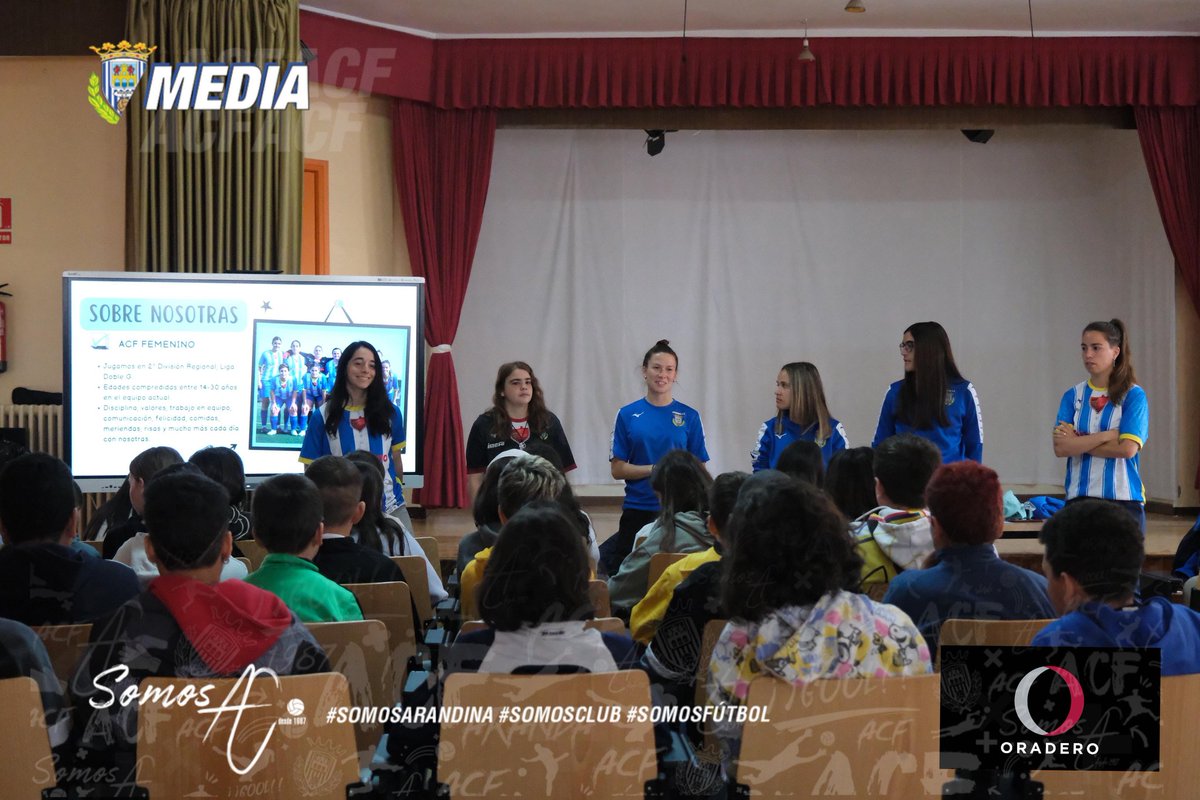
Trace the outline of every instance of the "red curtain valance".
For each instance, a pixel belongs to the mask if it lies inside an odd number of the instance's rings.
[[[445,109],[614,108],[698,107],[775,108],[819,106],[1191,106],[1200,104],[1200,37],[1024,38],[1020,37],[814,38],[815,63],[798,62],[798,38],[694,38],[686,41],[686,61],[680,38],[532,39],[427,39],[302,10],[301,35],[318,54],[312,77],[319,82],[426,103]]]
[[[1184,106],[1200,103],[1200,39],[1194,37],[1038,38],[981,37],[977,38],[868,38],[812,40],[816,62],[798,62],[798,39],[688,39],[685,60],[680,39],[502,40],[440,40],[434,50],[432,103],[444,108],[626,108],[679,107],[778,108],[824,105],[847,106]]]

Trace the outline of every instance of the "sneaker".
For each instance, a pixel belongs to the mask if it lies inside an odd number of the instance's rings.
[[[278,431],[271,429],[266,432],[266,435],[271,436],[277,435]]]
[[[294,436],[305,436],[306,432],[301,430],[294,430],[292,432]]]

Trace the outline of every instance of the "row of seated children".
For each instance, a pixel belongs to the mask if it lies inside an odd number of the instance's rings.
[[[169,464],[132,492],[144,531],[122,545],[137,543],[155,574],[143,587],[130,567],[87,554],[73,540],[79,517],[74,480],[64,462],[42,453],[19,456],[0,471],[0,523],[7,546],[0,550],[0,569],[9,573],[3,607],[9,656],[0,662],[0,675],[31,674],[44,686],[51,741],[58,755],[60,783],[126,787],[133,779],[133,754],[137,703],[97,711],[87,701],[118,695],[149,675],[200,677],[236,676],[249,662],[286,674],[327,671],[330,663],[300,623],[363,618],[354,596],[335,582],[402,581],[400,569],[379,550],[357,542],[349,536],[355,523],[362,523],[371,502],[381,509],[383,478],[377,458],[326,457],[309,464],[309,476],[285,475],[267,480],[253,496],[257,538],[270,552],[261,570],[240,581],[225,578],[234,543],[228,527],[229,494],[192,464]],[[76,709],[75,726],[68,725],[56,679],[44,663],[45,650],[29,626],[68,622],[93,622],[89,651],[69,687]],[[391,525],[382,535],[398,536]]]
[[[836,504],[811,484],[771,470],[749,478],[718,476],[708,507],[722,508],[721,490],[741,483],[726,521],[714,521],[722,547],[715,602],[706,609],[715,618],[729,619],[707,667],[711,702],[742,703],[751,676],[768,673],[792,682],[886,674],[916,674],[930,670],[930,649],[914,619],[926,626],[942,613],[936,603],[963,592],[977,595],[994,577],[955,549],[973,548],[989,562],[995,551],[962,537],[963,530],[978,538],[977,527],[998,534],[1000,505],[994,473],[972,465],[941,467],[927,488],[929,541],[936,546],[936,564],[906,568],[892,581],[900,603],[908,593],[924,604],[909,611],[859,595],[864,561]],[[560,472],[539,459],[526,457],[513,460],[500,474],[497,489],[505,522],[482,571],[477,610],[489,629],[465,636],[446,652],[446,670],[510,671],[547,666],[601,671],[639,663],[631,640],[584,629],[582,620],[592,614],[585,588],[590,571],[581,517],[558,503],[566,488]],[[1160,600],[1132,603],[1143,553],[1140,533],[1127,514],[1101,500],[1071,504],[1044,527],[1048,596],[1063,618],[1038,634],[1037,644],[1096,644],[1163,647],[1163,675],[1200,670],[1200,615]],[[192,509],[222,507],[211,492],[203,503],[188,502],[183,491],[204,489],[203,478],[177,473],[149,483],[146,505],[150,552],[164,576],[115,617],[176,644],[171,654],[152,653],[161,668],[236,671],[236,662],[259,657],[285,662],[273,640],[237,648],[207,648],[202,626],[216,622],[188,618],[191,602],[175,607],[155,594],[178,584],[211,605],[241,582],[216,583],[221,559],[232,551],[218,515],[197,528]],[[876,496],[903,511],[923,510],[925,496],[914,509],[887,470],[913,443],[902,441],[880,447],[876,460]],[[1012,611],[1019,603],[992,595],[981,602],[951,601],[951,617]],[[243,612],[257,608],[282,637],[296,627],[297,618],[259,596],[259,606],[242,599]],[[429,745],[429,730],[394,730],[389,749],[396,758],[415,740]],[[74,735],[86,743],[89,730],[128,730],[129,719],[120,717],[98,727],[77,719]],[[736,756],[741,731],[728,726],[718,731],[727,760]],[[656,634],[641,664],[655,675],[659,640]],[[104,636],[81,670],[104,666]],[[289,639],[292,655],[308,648],[297,631]],[[1021,579],[1040,591],[1044,583],[1030,572]],[[940,585],[931,594],[920,583],[930,580]],[[159,515],[158,495],[171,499]],[[283,663],[280,674],[305,665]],[[184,578],[198,580],[205,588],[192,587]],[[0,475],[0,488],[10,477],[8,469]]]

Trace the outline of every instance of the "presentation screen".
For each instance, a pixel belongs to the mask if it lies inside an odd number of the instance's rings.
[[[423,278],[214,275],[76,272],[64,274],[64,433],[67,461],[85,491],[111,491],[121,486],[132,458],[149,447],[167,444],[185,457],[206,446],[227,446],[240,454],[251,486],[275,474],[300,472],[299,452],[307,424],[304,407],[318,406],[329,395],[342,349],[353,341],[368,341],[378,350],[389,398],[402,410],[406,429],[403,463],[409,488],[422,484]]]

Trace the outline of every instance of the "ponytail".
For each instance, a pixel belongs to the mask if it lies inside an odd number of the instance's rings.
[[[1126,326],[1120,319],[1114,318],[1107,322],[1101,321],[1092,322],[1085,327],[1084,332],[1093,331],[1102,333],[1106,338],[1110,346],[1120,348],[1116,358],[1108,384],[1108,394],[1112,402],[1120,404],[1129,389],[1137,383]]]

